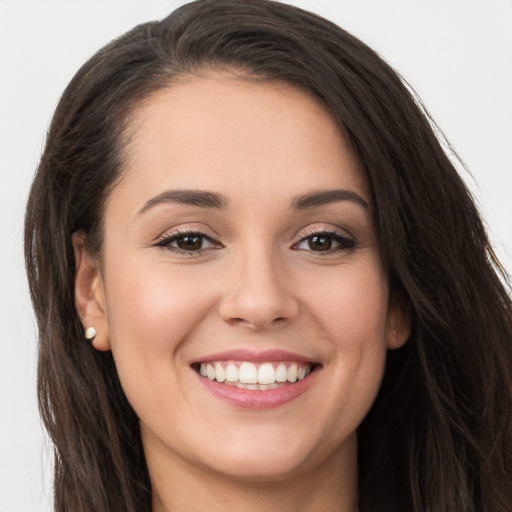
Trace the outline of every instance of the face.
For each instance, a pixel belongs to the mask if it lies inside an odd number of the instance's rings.
[[[82,255],[77,276],[78,301],[84,322],[97,327],[96,349],[112,351],[124,391],[138,416],[149,466],[186,466],[254,480],[273,480],[355,460],[356,430],[374,400],[381,381],[387,347],[397,346],[406,338],[400,311],[388,302],[388,288],[380,260],[368,188],[359,166],[335,122],[322,106],[297,89],[284,84],[242,82],[220,75],[209,78],[192,78],[159,93],[136,112],[124,177],[108,198],[105,214],[104,247],[100,264]],[[90,293],[80,294],[90,283]]]

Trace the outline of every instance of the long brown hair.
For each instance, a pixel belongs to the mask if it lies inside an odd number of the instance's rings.
[[[213,69],[232,69],[244,80],[281,80],[311,93],[332,112],[359,159],[371,187],[375,222],[393,299],[406,302],[413,320],[412,336],[403,348],[389,353],[381,391],[359,430],[359,505],[361,512],[403,512],[480,511],[509,512],[512,508],[512,304],[506,288],[507,279],[492,250],[472,198],[434,134],[431,120],[394,71],[372,50],[336,25],[298,8],[266,0],[201,0],[183,6],[161,21],[138,26],[100,50],[78,72],[65,91],[55,113],[29,199],[26,216],[25,249],[28,278],[39,327],[38,393],[42,418],[55,446],[54,504],[57,512],[151,511],[151,488],[136,416],[122,391],[111,354],[95,351],[86,340],[74,304],[74,258],[71,239],[73,231],[84,230],[89,250],[101,252],[103,204],[122,173],[130,115],[145,99],[183,75]]]

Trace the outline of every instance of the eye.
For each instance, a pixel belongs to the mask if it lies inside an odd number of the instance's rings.
[[[211,249],[218,248],[222,246],[204,233],[188,231],[186,232],[178,232],[166,235],[154,245],[166,248],[172,251],[180,253],[194,254]]]
[[[334,231],[317,231],[310,234],[293,246],[293,249],[317,252],[328,253],[344,250],[352,250],[355,246],[355,241],[347,235]]]

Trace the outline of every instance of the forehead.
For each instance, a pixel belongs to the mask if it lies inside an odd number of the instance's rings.
[[[132,116],[130,142],[126,149],[126,162],[123,183],[131,183],[138,194],[154,195],[164,188],[188,188],[226,191],[226,187],[235,191],[245,184],[254,189],[281,190],[293,195],[303,193],[305,189],[318,189],[346,187],[356,189],[369,201],[366,183],[357,160],[330,112],[310,95],[291,85],[275,82],[253,82],[234,78],[230,75],[217,74],[210,76],[185,78],[178,83],[153,95]]]

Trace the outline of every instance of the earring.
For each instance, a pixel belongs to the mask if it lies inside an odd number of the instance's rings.
[[[92,327],[87,328],[85,332],[85,338],[89,340],[92,340],[96,335],[96,330],[95,328],[91,326]]]

